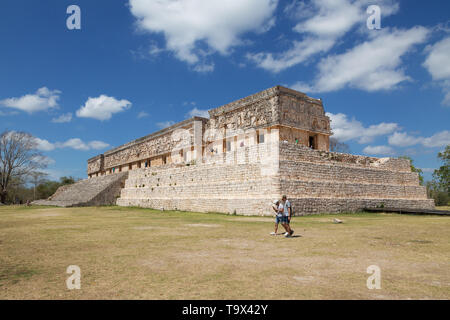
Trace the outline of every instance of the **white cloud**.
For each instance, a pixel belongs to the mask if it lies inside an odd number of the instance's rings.
[[[50,109],[58,108],[58,101],[60,97],[61,91],[57,90],[50,90],[46,87],[41,87],[43,88],[38,89],[35,94],[28,94],[21,97],[16,97],[5,99],[0,101],[0,105],[7,107],[21,110],[30,113],[30,114],[36,112],[40,111],[44,111]]]
[[[442,88],[444,95],[444,99],[442,104],[450,106],[450,37],[448,37],[433,45],[426,48],[426,52],[428,52],[428,55],[423,65],[428,71],[432,76],[433,80],[438,82]]]
[[[89,146],[80,139],[78,138],[72,138],[63,143],[58,144],[60,148],[71,148],[77,150],[81,150],[85,151],[89,150]]]
[[[101,95],[100,97],[94,98],[89,97],[84,106],[83,105],[75,114],[79,117],[91,118],[101,120],[109,120],[113,114],[118,113],[130,108],[132,104],[129,100],[118,100],[113,97],[110,97],[105,95]]]
[[[33,161],[43,165],[46,166],[50,165],[55,163],[55,160],[49,157],[45,156],[35,156],[33,159]]]
[[[104,149],[110,146],[106,143],[102,141],[94,141],[88,142],[86,143],[82,140],[78,138],[72,138],[74,139],[70,139],[65,142],[61,143],[57,142],[56,145],[59,148],[72,148],[72,149],[85,151],[92,150],[97,150]]]
[[[246,56],[260,67],[269,71],[276,73],[301,63],[306,62],[315,55],[327,52],[336,45],[336,43],[358,23],[365,25],[367,17],[366,11],[369,1],[363,0],[313,0],[308,2],[302,1],[294,1],[285,7],[285,12],[291,16],[295,17],[298,21],[293,29],[302,39],[294,40],[290,49],[277,54],[269,53],[263,53],[249,54]],[[398,3],[388,0],[376,1],[377,5],[381,6],[383,18],[398,12]],[[370,4],[374,4],[372,0]]]
[[[422,143],[423,146],[428,147],[444,147],[448,145],[450,145],[450,131],[445,130],[441,132],[437,133],[430,137],[424,139]]]
[[[432,46],[426,48],[426,51],[429,53],[423,65],[429,72],[432,76],[434,80],[442,80],[450,78],[450,37],[448,37],[437,43]]]
[[[429,148],[440,147],[445,147],[446,145],[450,145],[450,131],[446,130],[439,132],[430,137],[415,137],[411,136],[406,133],[402,133],[396,132],[390,136],[388,140],[389,144],[394,146],[401,147],[406,147],[420,144],[424,146]]]
[[[171,126],[175,124],[175,122],[173,121],[163,121],[165,122],[161,122],[155,123],[157,124],[155,125],[161,129],[163,129]]]
[[[338,114],[326,113],[327,116],[330,117],[331,123],[331,127],[334,134],[333,137],[342,142],[353,140],[357,140],[359,144],[369,143],[377,137],[386,135],[390,134],[399,128],[398,124],[394,123],[383,123],[372,125],[368,127],[364,127],[362,123],[353,118],[352,119],[348,119],[347,115],[340,113]]]
[[[172,51],[179,60],[186,62],[200,72],[206,72],[214,70],[214,64],[206,62],[207,57],[216,52],[225,55],[229,53],[231,48],[243,43],[241,36],[249,31],[259,33],[267,31],[274,23],[273,14],[277,6],[278,0],[161,0],[157,1],[151,0],[129,0],[130,10],[137,20],[137,24],[140,29],[152,33],[162,33],[165,38],[167,50]]]
[[[214,71],[215,65],[214,63],[200,63],[196,65],[195,65],[193,69],[195,71],[201,73],[205,73]]]
[[[51,151],[55,149],[55,145],[51,143],[47,140],[38,138],[35,138],[35,142],[37,146],[37,149],[43,151]]]
[[[395,133],[388,138],[388,141],[390,145],[401,147],[406,147],[416,145],[420,143],[424,139],[422,138],[418,138],[410,136],[406,133],[395,132]]]
[[[387,146],[368,146],[364,148],[363,151],[365,154],[374,155],[392,155],[395,153],[393,149],[391,147]]]
[[[137,117],[139,119],[141,119],[149,116],[149,113],[143,111],[139,113]]]
[[[63,143],[56,143],[56,145],[60,148],[71,148],[77,150],[87,151],[92,149],[97,150],[103,149],[109,146],[110,145],[101,141],[93,141],[86,143],[81,140],[82,139],[76,138],[72,138]]]
[[[318,36],[336,38],[344,34],[350,30],[356,22],[363,20],[362,8],[355,2],[344,0],[318,0],[314,1],[311,1],[309,8],[302,8],[302,10],[312,11],[312,14],[308,14],[308,19],[303,19],[297,23],[293,30],[299,33],[310,33]]]
[[[318,39],[309,37],[302,41],[294,41],[292,48],[274,57],[273,53],[265,53],[247,54],[247,58],[254,62],[261,68],[277,73],[305,61],[312,56],[321,52],[325,52],[331,49],[334,44],[334,41],[330,39]]]
[[[54,123],[66,123],[71,122],[72,118],[72,113],[65,113],[67,114],[63,114],[56,118],[53,118],[52,121]]]
[[[101,150],[99,149],[104,149],[110,146],[106,143],[101,141],[94,140],[94,141],[89,142],[88,145],[90,149]]]
[[[400,82],[412,80],[406,75],[401,67],[402,61],[401,57],[413,49],[414,45],[419,44],[424,42],[429,32],[426,28],[418,26],[407,30],[394,30],[384,29],[376,33],[371,40],[362,43],[342,54],[330,56],[321,60],[318,64],[319,71],[312,85],[308,85],[300,82],[296,83],[293,88],[304,90],[308,88],[310,92],[326,92],[338,90],[347,87],[356,88],[368,91],[387,90],[394,89]]]
[[[37,147],[37,149],[43,151],[51,151],[57,149],[67,148],[71,148],[77,150],[85,151],[92,150],[98,150],[103,149],[109,146],[107,143],[100,141],[95,140],[90,142],[85,143],[81,139],[77,138],[73,138],[68,140],[64,142],[58,142],[52,143],[47,140],[34,137]]]
[[[190,110],[188,114],[186,115],[191,118],[196,116],[205,118],[209,118],[209,114],[208,110],[201,110],[197,108],[193,108],[195,109]]]

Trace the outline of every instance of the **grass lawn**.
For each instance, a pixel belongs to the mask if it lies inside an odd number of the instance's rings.
[[[0,210],[0,299],[410,299],[450,299],[450,217],[367,213],[363,214],[320,215],[294,218],[292,227],[301,237],[289,238],[268,235],[273,229],[273,218],[249,217],[181,212],[158,211],[145,209],[113,207],[61,208],[2,206]],[[70,264],[81,267],[81,290],[68,290],[66,286],[66,269]],[[366,288],[367,268],[370,264],[381,267],[381,290],[370,290]],[[344,224],[333,224],[333,218],[343,219]]]

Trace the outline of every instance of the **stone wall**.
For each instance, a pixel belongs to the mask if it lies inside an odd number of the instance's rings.
[[[325,134],[317,133],[312,135],[311,132],[300,129],[288,127],[280,126],[279,130],[280,134],[280,142],[287,142],[293,144],[297,144],[302,145],[306,147],[311,147],[310,141],[310,137],[314,138],[313,139],[313,143],[312,147],[314,147],[318,150],[325,151],[329,151],[329,136]]]
[[[112,150],[105,153],[105,169],[116,167],[122,164],[127,164],[132,162],[143,161],[150,158],[165,154],[170,154],[176,146],[178,141],[173,136],[174,131],[178,129],[185,130],[194,135],[193,121],[203,121],[206,119],[194,118],[163,130],[155,134],[139,139],[115,149]],[[157,160],[162,161],[163,160],[159,159]],[[157,159],[155,159],[156,164]]]
[[[254,145],[230,152],[216,155],[202,159],[205,161],[192,165],[186,166],[143,168],[129,172],[129,176],[117,204],[123,206],[134,206],[149,207],[158,209],[209,212],[216,212],[263,215],[270,214],[270,204],[272,200],[278,197],[281,192],[277,166],[278,144],[268,144]]]
[[[104,170],[104,155],[102,154],[88,160],[88,170],[87,168],[88,173],[95,173],[100,172]]]
[[[411,169],[409,160],[393,158],[379,158],[348,154],[323,151],[319,150],[311,150],[311,149],[300,145],[296,145],[288,143],[280,143],[280,160],[286,160],[308,162],[321,163],[335,165],[339,166],[342,165],[355,167],[374,168],[388,170],[398,172],[411,172]]]
[[[88,174],[90,177],[126,171],[141,167],[145,167],[146,162],[148,166],[159,166],[165,164],[170,164],[172,161],[172,153],[177,147],[180,141],[178,133],[181,132],[189,134],[191,138],[190,144],[194,145],[196,122],[200,123],[199,130],[202,131],[207,119],[198,117],[194,117],[152,134],[120,146],[88,160]]]
[[[274,87],[258,93],[222,106],[209,111],[210,116],[210,120],[208,124],[208,128],[213,128],[218,130],[225,129],[232,130],[253,128],[266,127],[279,123],[279,112],[278,101],[279,87]]]
[[[299,145],[281,143],[280,148],[280,176],[282,192],[287,195],[295,207],[295,211],[297,215],[331,212],[351,212],[360,211],[364,208],[371,208],[383,206],[395,208],[434,209],[434,200],[427,199],[426,188],[419,185],[418,173],[411,172],[409,160],[388,158],[376,158],[312,150]]]
[[[279,180],[275,176],[261,174],[261,165],[251,164],[232,165],[226,164],[210,164],[208,165],[198,165],[169,169],[139,169],[131,172],[117,204],[123,206],[136,206],[170,210],[235,213],[244,215],[249,214],[266,215],[272,199],[276,198],[280,192]]]
[[[399,171],[381,170],[375,167],[359,167],[352,164],[348,165],[336,163],[318,163],[302,161],[303,162],[288,160],[280,160],[280,176],[288,176],[292,179],[307,181],[324,181],[333,182],[360,183],[381,184],[407,186],[419,186],[418,174],[414,172],[405,172]]]
[[[411,172],[409,162],[402,159],[385,159],[317,151],[299,145],[270,143],[254,146],[219,155],[204,162],[191,166],[168,168],[153,168],[136,170],[131,172],[117,204],[125,206],[140,206],[158,209],[232,213],[254,215],[271,215],[270,202],[285,193],[294,205],[296,215],[323,213],[359,211],[366,207],[388,206],[430,209],[434,208],[433,200],[427,199],[425,188],[419,185],[418,174]],[[277,156],[274,148],[280,151]]]
[[[318,100],[302,95],[295,91],[285,88],[279,88],[279,94],[280,124],[286,126],[293,127],[307,131],[329,135],[331,134],[330,123],[329,117],[325,115],[325,112],[321,100]]]
[[[305,181],[281,178],[282,191],[294,198],[303,197],[331,198],[370,199],[381,199],[385,198],[394,199],[426,199],[426,191],[425,187],[419,186],[406,186],[379,184],[359,183],[347,183],[328,181]]]
[[[404,199],[378,198],[374,199],[331,198],[296,198],[290,197],[290,201],[294,209],[295,216],[318,214],[325,213],[349,213],[362,211],[363,208],[376,208],[382,206],[386,208],[399,208],[422,209],[427,209],[432,210],[435,208],[433,199],[424,200]]]

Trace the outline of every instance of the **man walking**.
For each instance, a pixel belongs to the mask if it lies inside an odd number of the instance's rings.
[[[279,206],[279,210],[283,213],[282,220],[282,224],[285,230],[286,230],[285,237],[291,237],[294,233],[294,229],[293,231],[290,227],[290,222],[292,215],[292,211],[290,202],[287,200],[287,196],[283,195]]]

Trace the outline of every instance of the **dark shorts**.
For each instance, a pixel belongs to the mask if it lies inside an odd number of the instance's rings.
[[[276,223],[289,224],[288,216],[284,216],[284,215],[280,217],[277,216],[276,219]]]

